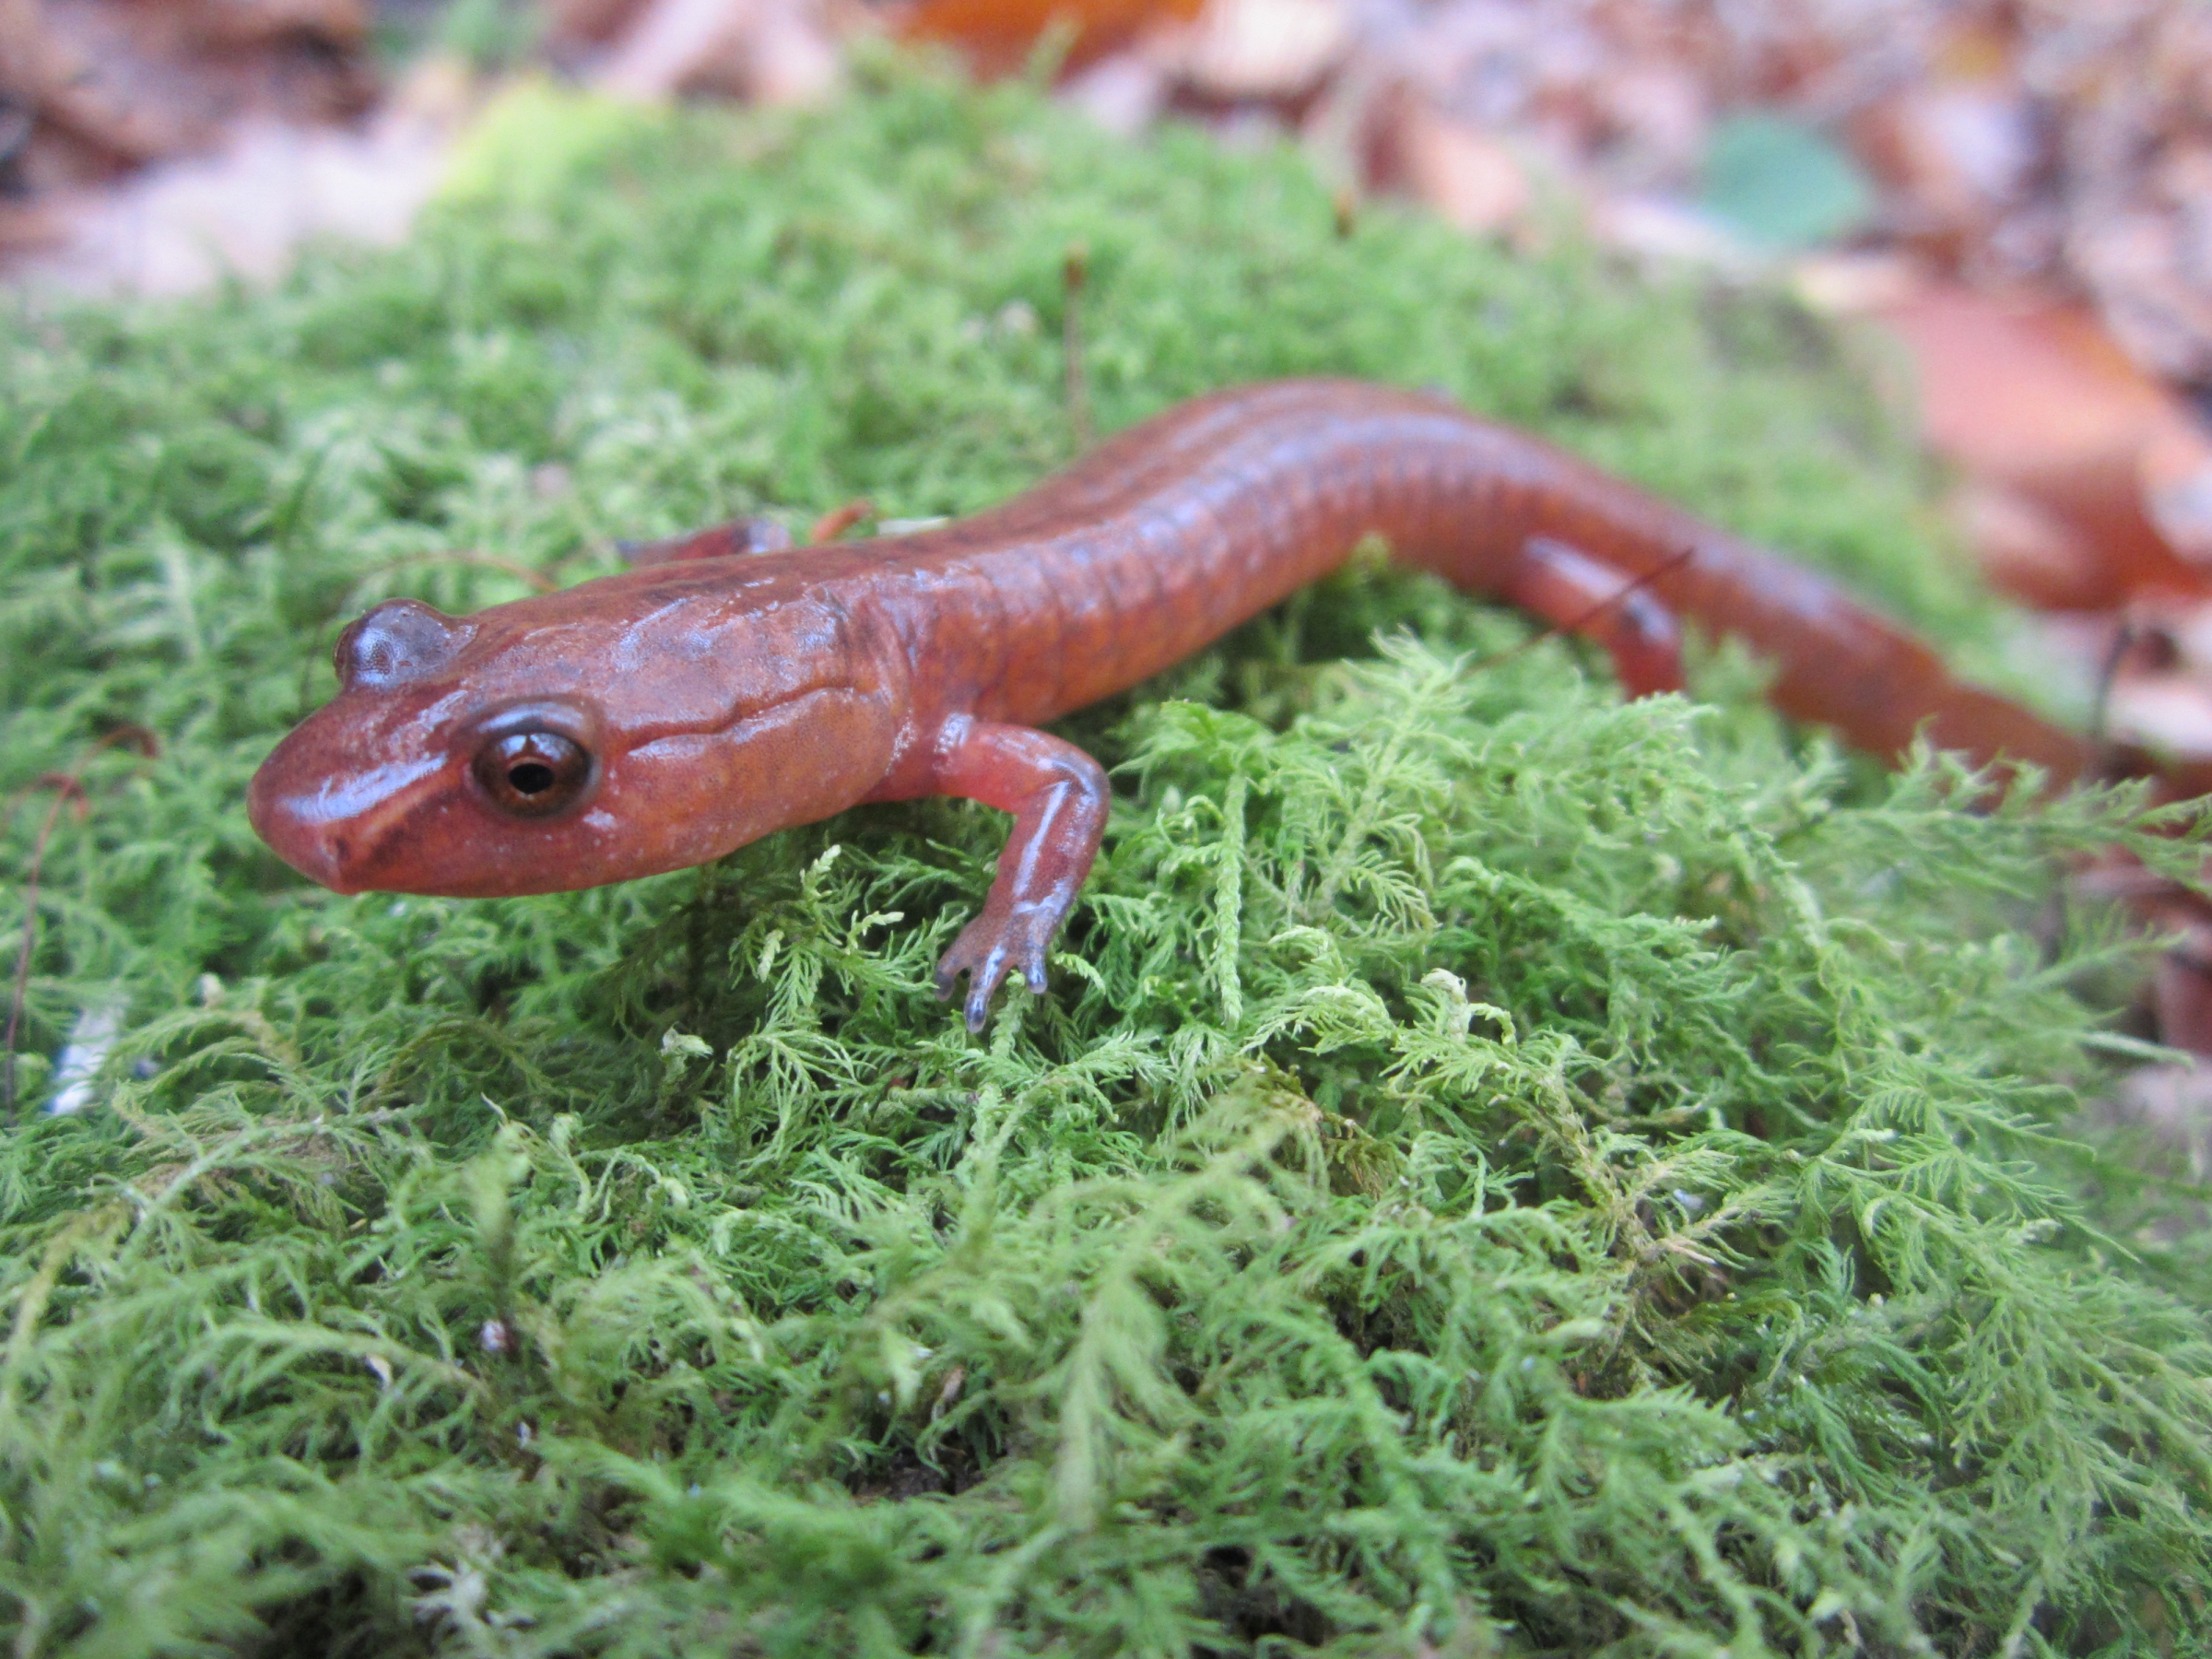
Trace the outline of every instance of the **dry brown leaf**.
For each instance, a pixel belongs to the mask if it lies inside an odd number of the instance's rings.
[[[359,45],[368,34],[371,18],[365,0],[193,0],[192,4],[173,6],[194,36],[206,43],[258,45],[292,37],[309,37],[342,46]]]
[[[230,123],[251,117],[286,121],[316,121],[351,116],[366,107],[371,89],[366,66],[354,51],[365,31],[366,16],[353,0],[206,0],[167,6],[116,0],[6,0],[0,14],[0,91],[38,118],[34,144],[50,134],[126,165],[210,147]]]
[[[1978,508],[1983,525],[2017,532],[2032,512],[2041,522],[2033,534],[2002,535],[1992,572],[2030,602],[2061,608],[2112,609],[2137,594],[2206,592],[2206,570],[2162,534],[2151,512],[2154,493],[2170,519],[2183,520],[2212,474],[2212,439],[2183,403],[2141,371],[2088,312],[2049,302],[2007,302],[1952,285],[1932,284],[1877,313],[1908,345],[1917,374],[1924,431],[1931,446],[1981,488],[2015,497],[2003,511]]]
[[[723,93],[759,102],[782,105],[818,101],[834,90],[841,76],[839,53],[817,0],[651,0],[631,16],[593,77],[601,89],[624,97],[654,101],[684,92]]]
[[[771,106],[813,105],[830,98],[842,81],[842,65],[837,41],[820,6],[810,0],[767,0],[751,41],[742,86],[743,93],[753,101]]]
[[[751,0],[650,0],[633,16],[594,77],[599,88],[617,96],[649,100],[666,99],[725,55],[740,51],[755,9]]]
[[[1222,102],[1287,102],[1309,94],[1341,60],[1351,39],[1351,21],[1346,0],[1207,0],[1193,23],[1156,48],[1152,54],[1173,77],[1203,98]]]
[[[1855,148],[1887,187],[1904,198],[1894,217],[1915,238],[1944,237],[1988,241],[2001,215],[2023,200],[2033,181],[2041,148],[2034,111],[2021,88],[2006,80],[1909,84],[1865,112],[1851,128]]]
[[[213,152],[156,163],[104,191],[81,197],[56,197],[44,205],[49,244],[20,265],[27,283],[88,292],[163,295],[193,291],[229,275],[264,281],[282,274],[300,242],[317,235],[380,244],[399,241],[436,183],[452,135],[473,110],[477,88],[465,70],[448,58],[418,64],[378,114],[356,129],[306,128],[255,118],[237,124]]]
[[[640,8],[640,0],[543,0],[547,36],[555,48],[603,47],[626,27]]]
[[[1661,60],[1631,60],[1612,65],[1592,88],[1594,112],[1601,124],[1605,175],[1615,187],[1639,189],[1663,185],[1692,177],[1707,147],[1712,115],[1708,93],[1684,65]]]
[[[1993,584],[2014,596],[2043,609],[2088,609],[2110,589],[2110,582],[2100,550],[2087,535],[2019,488],[1990,480],[1968,478],[1954,492],[1949,507],[1953,521]]]
[[[2039,94],[2054,135],[2053,172],[2065,212],[2064,253],[2074,276],[2090,290],[2113,330],[2140,362],[2175,379],[2212,384],[2212,205],[2206,203],[2207,154],[2212,154],[2212,8],[2184,0],[2029,0],[2030,39],[2022,58],[2022,77]]]
[[[1140,50],[1112,53],[1071,76],[1060,89],[1064,100],[1085,112],[1106,131],[1124,137],[1133,137],[1149,124],[1167,106],[1171,92],[1166,70]]]

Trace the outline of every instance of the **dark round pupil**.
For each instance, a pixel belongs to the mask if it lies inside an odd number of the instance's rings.
[[[580,796],[591,783],[594,770],[591,755],[571,738],[550,731],[525,731],[489,740],[475,759],[475,774],[491,804],[511,814],[529,818],[547,816],[562,810]]]

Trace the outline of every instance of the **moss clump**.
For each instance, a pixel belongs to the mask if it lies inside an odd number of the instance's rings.
[[[762,509],[801,517],[860,492],[898,516],[970,510],[1068,454],[1056,334],[1065,250],[1088,244],[1090,377],[1105,426],[1236,378],[1318,370],[1445,384],[1965,630],[1980,613],[1927,575],[1910,470],[1780,313],[1628,291],[1578,253],[1524,262],[1380,211],[1339,241],[1324,194],[1290,158],[1228,159],[1189,137],[1113,150],[1030,101],[893,76],[850,109],[810,120],[518,117],[478,159],[487,179],[395,256],[315,264],[281,295],[17,324],[0,416],[0,784],[22,791],[3,853],[21,896],[45,773],[128,722],[159,736],[159,757],[107,750],[46,857],[22,1046],[28,1103],[83,1010],[120,1020],[94,1113],[28,1118],[0,1143],[0,1613],[18,1653],[1616,1653],[2177,1652],[2206,1638],[2212,1569],[2212,1350],[2203,1316],[2093,1230],[2079,1155],[2052,1135],[2111,1043],[2073,988],[2127,961],[2096,919],[2038,908],[2058,855],[2124,832],[2125,800],[1964,814],[1934,762],[1879,783],[1772,725],[1724,665],[1704,712],[1672,699],[1623,707],[1577,653],[1419,582],[1360,570],[1074,728],[1119,769],[1118,816],[1046,1000],[1016,994],[980,1041],[925,993],[927,965],[982,893],[1004,821],[949,803],[856,812],[683,876],[579,896],[469,904],[307,891],[256,847],[239,802],[272,736],[325,692],[335,622],[394,590],[463,609],[608,567],[611,541]]]

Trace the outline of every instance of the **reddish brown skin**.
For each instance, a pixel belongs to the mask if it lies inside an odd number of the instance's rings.
[[[1435,398],[1358,382],[1312,381],[1260,384],[1195,399],[1117,436],[1065,472],[1003,506],[937,530],[838,547],[784,549],[757,524],[721,527],[647,550],[641,568],[455,619],[407,599],[378,606],[340,639],[341,693],[283,740],[252,782],[253,826],[293,867],[332,888],[487,897],[583,888],[707,862],[772,830],[823,818],[861,802],[958,794],[1013,814],[1017,821],[982,909],[941,960],[940,990],[968,973],[967,1018],[976,1028],[1009,971],[1043,990],[1046,949],[1096,856],[1109,800],[1102,769],[1041,724],[1153,676],[1342,563],[1366,537],[1382,536],[1398,558],[1597,640],[1636,695],[1680,687],[1674,616],[1744,639],[1777,665],[1771,700],[1789,715],[1834,726],[1854,746],[1891,757],[1922,731],[1979,761],[2030,761],[2064,784],[2091,770],[2088,746],[2006,700],[1952,679],[1933,651],[1822,581],[1547,444]],[[547,817],[517,818],[500,806],[474,763],[486,745],[514,730],[556,734],[589,757],[576,797]]]

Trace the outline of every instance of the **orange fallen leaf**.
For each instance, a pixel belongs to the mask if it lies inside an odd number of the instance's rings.
[[[1161,22],[1196,18],[1203,0],[920,0],[899,20],[899,31],[909,38],[933,40],[959,46],[979,74],[998,75],[1019,69],[1048,29],[1063,24],[1075,31],[1063,64],[1071,69],[1091,61]]]
[[[1908,345],[1917,374],[1924,434],[1936,452],[1961,470],[1980,500],[1968,520],[1990,534],[1991,575],[2028,602],[2052,609],[2111,609],[2139,594],[2212,593],[2212,436],[2183,401],[2138,370],[2089,312],[2048,301],[2008,301],[1939,282],[1879,305],[1875,314]]]

